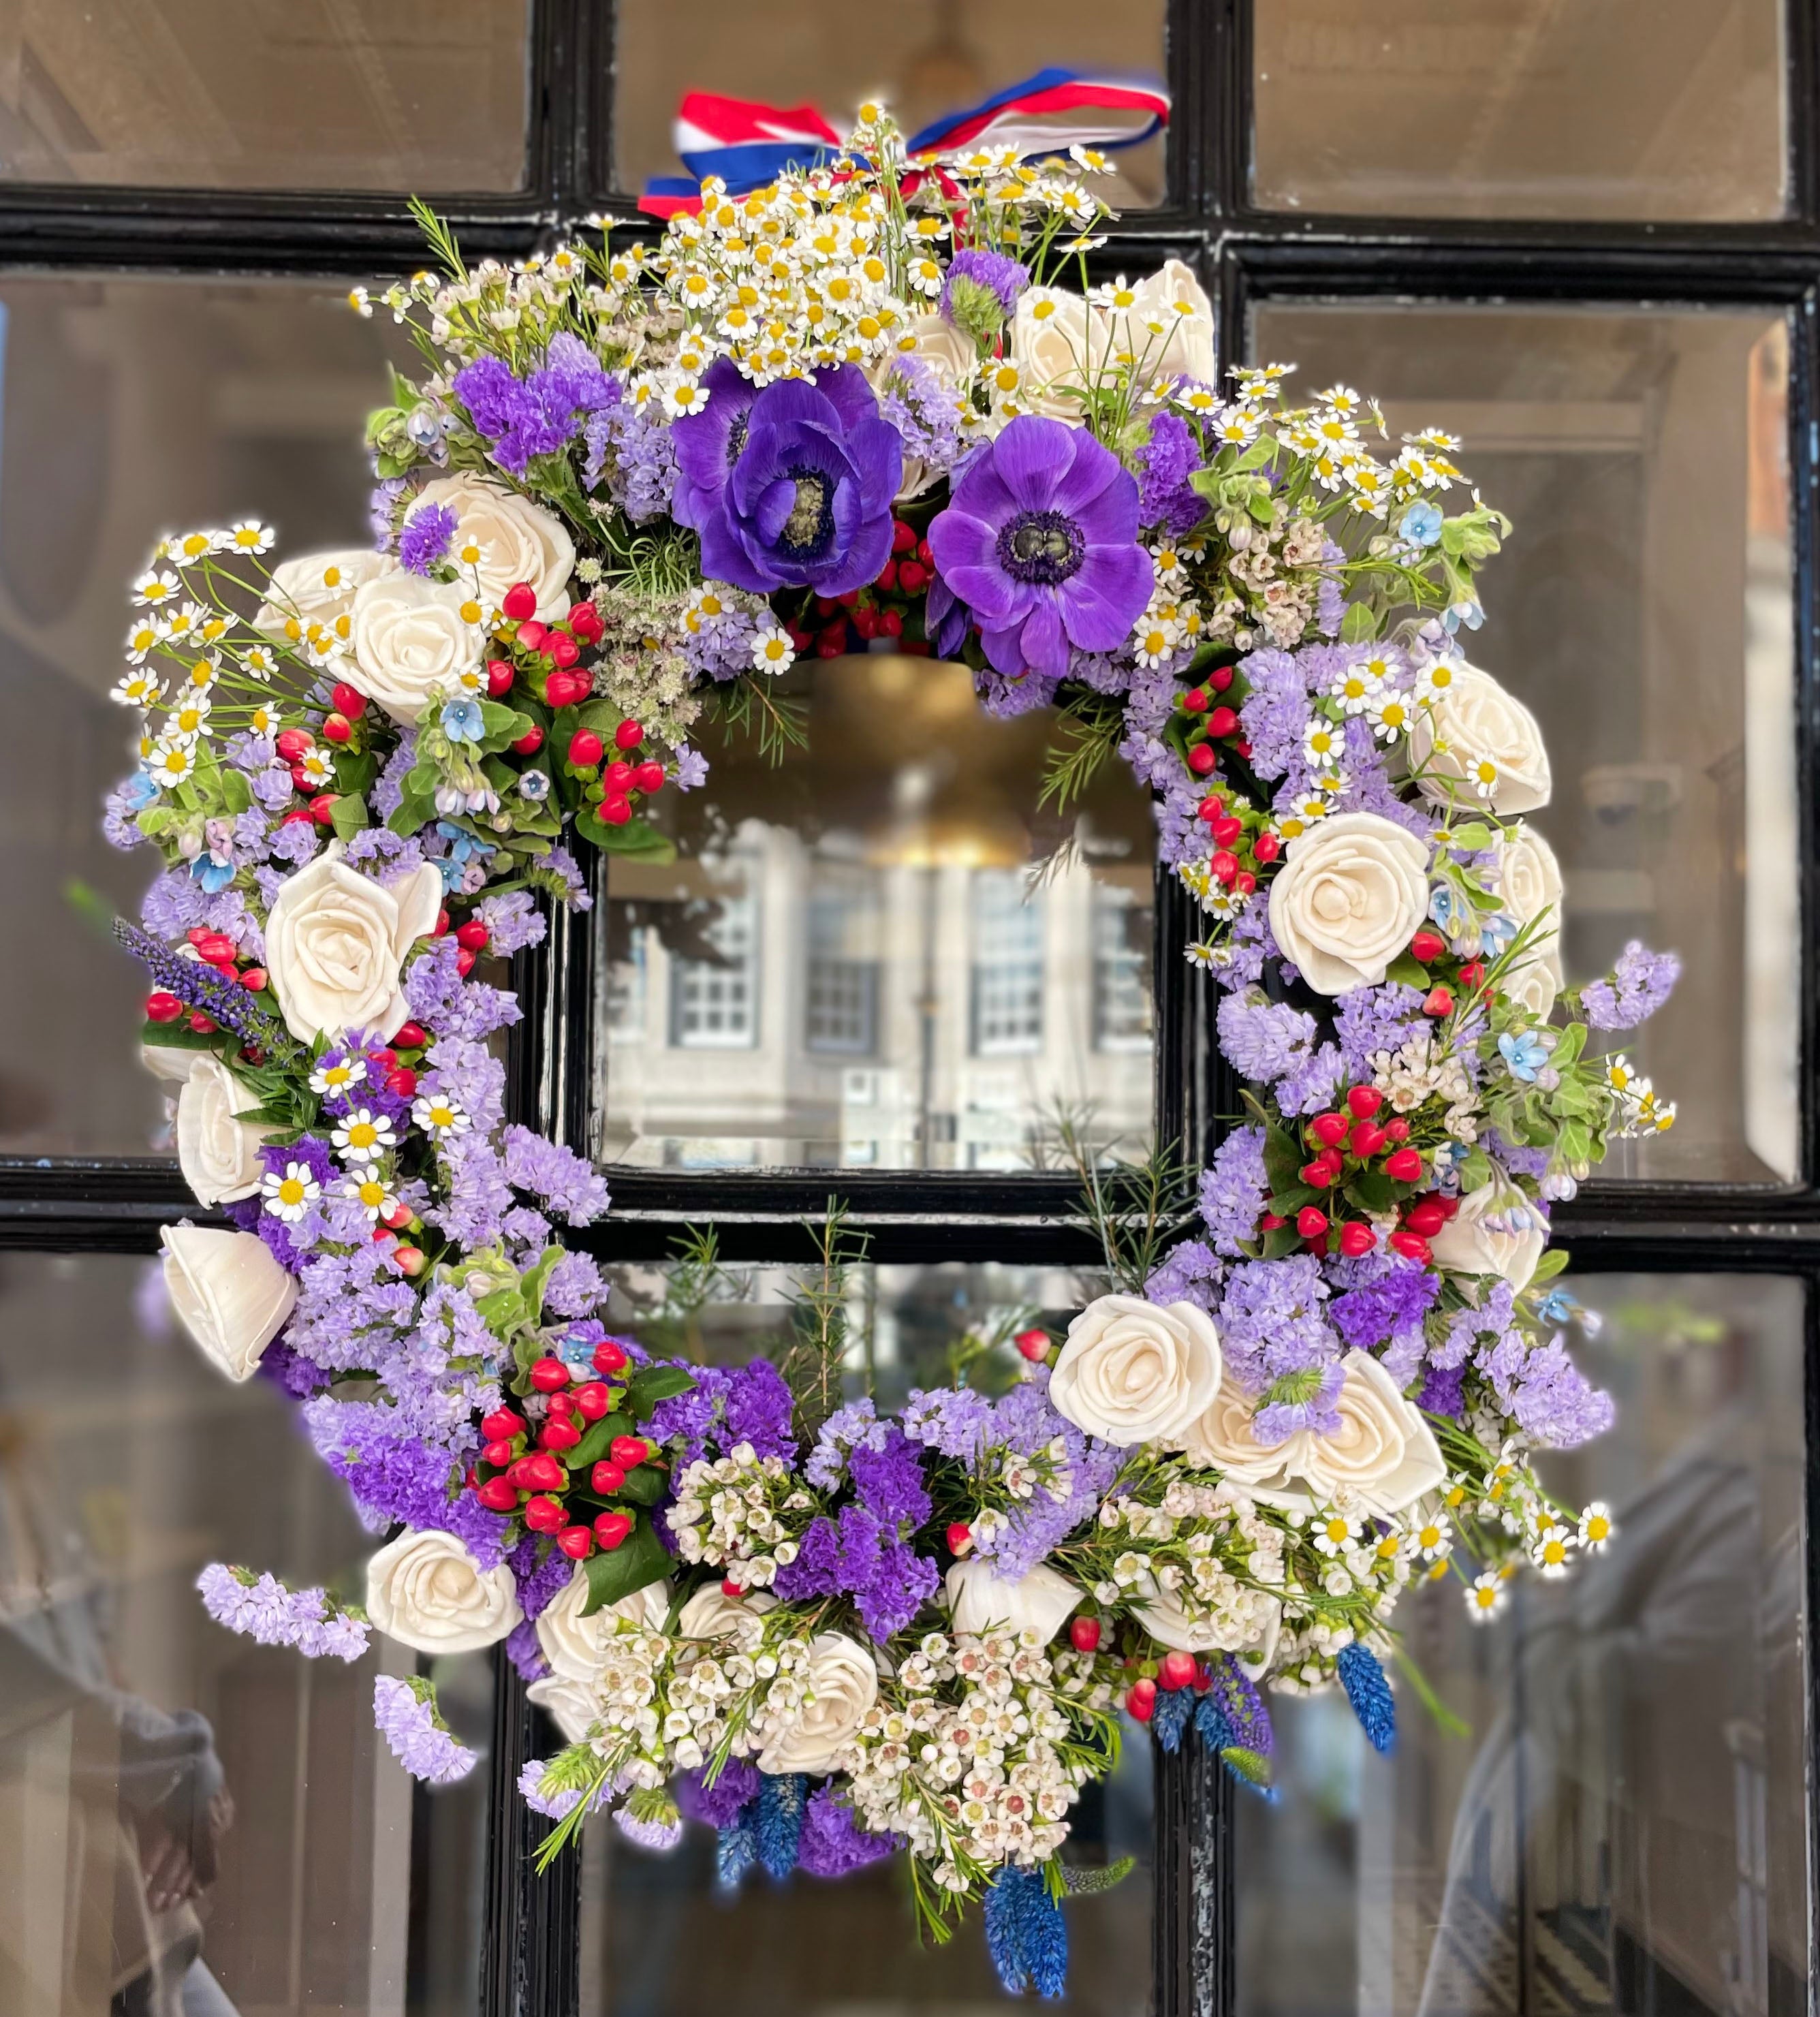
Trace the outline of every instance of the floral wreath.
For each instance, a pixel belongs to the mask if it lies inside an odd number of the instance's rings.
[[[1607,1509],[1562,1507],[1531,1459],[1601,1432],[1613,1411],[1570,1362],[1548,1215],[1617,1138],[1667,1128],[1674,1110],[1591,1035],[1631,1027],[1666,998],[1678,962],[1632,945],[1602,980],[1565,984],[1556,857],[1526,818],[1549,800],[1550,763],[1533,716],[1458,648],[1482,619],[1474,577],[1508,526],[1477,497],[1449,516],[1458,443],[1431,431],[1375,454],[1378,410],[1342,384],[1286,410],[1278,366],[1216,378],[1209,303],[1186,266],[1090,285],[1100,155],[1026,161],[1007,143],[910,165],[888,117],[868,109],[844,153],[737,197],[711,179],[652,248],[574,242],[516,265],[466,265],[444,226],[422,213],[438,265],[379,296],[425,360],[370,423],[377,546],[270,563],[262,521],[166,539],[140,578],[118,699],[144,714],[137,767],[107,803],[108,837],[165,860],[124,941],[150,969],[144,1055],[175,1090],[177,1150],[196,1199],[232,1222],[168,1227],[162,1268],[178,1316],[227,1376],[276,1381],[376,1535],[362,1603],[216,1564],[199,1581],[211,1615],[259,1640],[351,1660],[375,1630],[431,1654],[501,1642],[569,1746],[523,1773],[550,1858],[593,1810],[654,1848],[694,1820],[718,1830],[719,1877],[840,1872],[902,1852],[937,1937],[977,1900],[1006,1986],[1060,1992],[1067,1957],[1061,1899],[1107,1878],[1065,1860],[1072,1806],[1116,1758],[1122,1709],[1173,1751],[1191,1734],[1248,1784],[1270,1783],[1270,1693],[1342,1687],[1375,1746],[1393,1741],[1393,1611],[1407,1585],[1458,1576],[1472,1617],[1490,1618],[1523,1564],[1552,1578],[1612,1536]],[[572,845],[658,856],[650,802],[705,778],[690,733],[709,710],[790,727],[776,674],[876,640],[967,664],[989,713],[1060,710],[1051,786],[1065,795],[1115,751],[1154,794],[1161,857],[1199,904],[1221,1052],[1246,1085],[1246,1113],[1198,1180],[1199,1227],[1169,1245],[1108,1243],[1115,1283],[1055,1337],[1027,1326],[892,1415],[770,1364],[694,1366],[607,1332],[603,1275],[557,1236],[607,1207],[593,1167],[503,1117],[504,1072],[488,1044],[520,1011],[476,966],[542,940],[539,900],[587,907]],[[377,1721],[409,1771],[438,1781],[471,1768],[424,1678],[379,1678]]]

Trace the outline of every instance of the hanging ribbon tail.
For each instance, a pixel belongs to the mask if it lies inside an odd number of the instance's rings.
[[[1171,103],[1167,91],[1155,80],[1115,74],[1089,75],[1061,68],[1047,68],[967,110],[948,115],[927,126],[908,141],[906,151],[914,157],[953,153],[977,146],[1015,146],[1025,157],[1047,157],[1065,153],[1074,144],[1115,150],[1135,146],[1154,136],[1167,122]]]
[[[648,182],[638,207],[647,215],[665,217],[700,210],[700,182],[718,176],[735,197],[763,187],[787,168],[823,165],[840,151],[841,137],[813,106],[781,109],[705,92],[692,92],[683,96],[672,130],[676,150],[693,179],[659,177]]]

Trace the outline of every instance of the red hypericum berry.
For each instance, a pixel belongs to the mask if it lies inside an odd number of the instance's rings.
[[[414,1020],[409,1020],[401,1024],[391,1037],[391,1045],[395,1050],[400,1051],[423,1048],[428,1041],[427,1035],[421,1025]]]
[[[290,767],[290,774],[294,790],[308,797],[313,789],[316,781],[313,779],[308,769],[301,763],[294,763]]]
[[[1187,761],[1191,771],[1198,776],[1206,776],[1216,768],[1217,754],[1209,744],[1202,743],[1191,746],[1187,753]]]
[[[511,584],[502,601],[502,610],[506,617],[515,622],[521,622],[534,616],[536,607],[536,596],[534,588],[528,583],[521,581]]]
[[[490,933],[485,924],[478,918],[470,918],[456,928],[455,936],[458,944],[477,953],[484,951],[490,941]]]
[[[886,560],[874,582],[874,587],[885,593],[890,594],[896,591],[897,584],[897,563],[895,557]]]
[[[281,825],[312,821],[312,816],[307,806],[291,808],[284,813],[280,820]]]
[[[337,681],[331,688],[330,698],[333,708],[351,721],[359,720],[364,713],[366,705],[366,697],[347,681]]]
[[[571,1391],[560,1391],[550,1395],[548,1402],[548,1413],[551,1416],[566,1417],[573,1413],[573,1398]]]
[[[428,1265],[427,1257],[417,1247],[408,1244],[401,1244],[394,1250],[392,1261],[400,1272],[409,1278],[414,1278],[421,1274]]]
[[[840,623],[824,630],[817,637],[815,647],[815,655],[827,661],[844,655],[846,647],[846,625],[844,619]]]
[[[530,1370],[531,1384],[539,1391],[547,1394],[553,1393],[568,1387],[571,1380],[570,1370],[563,1361],[553,1356],[546,1356],[535,1362]]]
[[[591,1487],[596,1494],[604,1496],[614,1496],[622,1488],[626,1480],[623,1467],[603,1459],[593,1466],[590,1475]]]
[[[1221,847],[1229,847],[1240,838],[1243,832],[1243,821],[1236,817],[1229,816],[1214,821],[1210,835],[1216,845]]]
[[[834,598],[837,606],[849,611],[856,607],[860,598],[860,590],[856,588],[843,592]]]
[[[1323,1156],[1301,1167],[1299,1174],[1302,1182],[1312,1188],[1324,1189],[1330,1187],[1335,1180],[1335,1171]]]
[[[1351,1124],[1345,1115],[1331,1111],[1318,1114],[1309,1124],[1309,1132],[1323,1148],[1335,1147],[1346,1140]]]
[[[1156,1694],[1156,1683],[1148,1678],[1141,1678],[1133,1684],[1126,1698],[1126,1708],[1133,1719],[1141,1723],[1148,1723],[1154,1715]]]
[[[575,1387],[571,1395],[575,1411],[589,1423],[600,1419],[612,1410],[613,1398],[610,1390],[602,1381],[591,1380]]]
[[[921,560],[907,558],[900,561],[898,569],[898,579],[900,592],[907,596],[914,596],[923,591],[930,579],[930,570]]]
[[[565,1481],[567,1473],[559,1461],[546,1451],[538,1450],[528,1452],[512,1467],[511,1475],[521,1488],[532,1491],[549,1491],[560,1488]]]
[[[917,557],[926,568],[933,572],[935,567],[933,553],[928,539],[926,536],[919,538],[916,549]]]
[[[193,1012],[189,1017],[188,1027],[193,1034],[205,1035],[214,1034],[219,1027],[211,1017],[200,1012]]]
[[[542,728],[535,725],[524,736],[514,741],[510,746],[515,752],[525,756],[534,754],[542,745],[544,736]]]
[[[1443,1018],[1453,1013],[1455,1004],[1452,990],[1445,986],[1438,985],[1430,990],[1422,1002],[1422,1012],[1432,1017]]]
[[[1281,843],[1275,834],[1266,832],[1259,835],[1253,844],[1252,851],[1256,860],[1262,864],[1267,864],[1277,859],[1281,852]]]
[[[1102,1633],[1101,1622],[1097,1615],[1084,1615],[1075,1617],[1070,1622],[1069,1634],[1071,1643],[1076,1650],[1085,1654],[1091,1654],[1098,1649]]]
[[[654,760],[648,760],[636,765],[631,781],[636,789],[648,796],[661,790],[666,781],[666,775],[663,764]]]
[[[1208,682],[1216,692],[1224,693],[1230,688],[1234,676],[1231,666],[1223,666],[1214,670],[1210,675]]]
[[[1429,1239],[1440,1232],[1447,1221],[1447,1214],[1439,1198],[1433,1196],[1425,1196],[1413,1200],[1404,1214],[1404,1222],[1407,1229],[1425,1239]]]
[[[1420,1179],[1423,1173],[1422,1160],[1418,1150],[1406,1146],[1397,1149],[1386,1159],[1384,1167],[1386,1174],[1397,1182],[1415,1182]]]
[[[1314,1160],[1329,1169],[1336,1180],[1343,1171],[1345,1158],[1342,1149],[1334,1147],[1323,1147]]]
[[[218,931],[206,930],[191,941],[203,960],[210,963],[233,961],[236,955],[236,947],[234,940],[226,934]]]
[[[1047,1359],[1051,1341],[1047,1332],[1036,1326],[1018,1332],[1013,1340],[1021,1355],[1033,1363]]]
[[[583,729],[577,731],[571,738],[567,752],[567,760],[571,765],[578,767],[592,767],[599,763],[604,753],[604,745],[600,737],[590,730]]]
[[[509,661],[495,659],[486,662],[487,688],[489,696],[498,699],[510,691],[516,677],[516,669]]]
[[[1217,739],[1232,734],[1238,727],[1238,716],[1234,709],[1224,704],[1213,709],[1208,716],[1207,727],[1209,736]]]
[[[1238,859],[1228,849],[1216,850],[1210,857],[1209,865],[1209,871],[1214,879],[1224,886],[1229,886],[1234,881],[1238,872]]]
[[[1374,1086],[1361,1084],[1350,1088],[1346,1095],[1346,1104],[1351,1113],[1358,1119],[1370,1119],[1378,1113],[1383,1103],[1383,1094]]]
[[[552,709],[560,710],[573,704],[582,696],[582,690],[573,675],[560,670],[552,670],[545,680],[545,698]]]
[[[893,519],[892,550],[896,555],[914,552],[917,550],[918,536],[912,526],[901,519]]]
[[[287,764],[296,764],[314,748],[314,738],[308,731],[294,727],[282,731],[276,738],[275,748],[279,758]]]
[[[630,788],[636,773],[636,767],[623,760],[617,760],[605,766],[602,772],[601,782],[609,794],[622,795]]]
[[[565,633],[556,632],[550,634],[546,647],[547,653],[558,668],[566,671],[578,662],[580,654],[580,644],[573,637]]]
[[[1260,1221],[1260,1228],[1267,1232],[1278,1229],[1288,1223],[1286,1218],[1267,1211],[1261,1215]]]
[[[1370,1120],[1361,1120],[1353,1124],[1350,1144],[1351,1153],[1362,1159],[1368,1159],[1376,1155],[1383,1146],[1388,1138],[1383,1128]]]
[[[1388,1243],[1393,1250],[1404,1257],[1425,1265],[1431,1260],[1432,1256],[1427,1239],[1415,1232],[1404,1229],[1390,1233]]]
[[[556,1544],[558,1549],[571,1559],[579,1561],[586,1560],[593,1551],[595,1543],[591,1528],[582,1524],[575,1524],[562,1528],[556,1535]]]
[[[483,1417],[481,1426],[483,1435],[489,1441],[508,1441],[524,1432],[527,1426],[524,1418],[516,1411],[509,1408],[501,1408]]]
[[[337,795],[325,792],[311,799],[309,808],[312,818],[319,825],[327,827],[332,824]]]
[[[1440,958],[1446,950],[1446,941],[1439,933],[1425,927],[1417,931],[1410,942],[1409,949],[1411,956],[1420,964],[1426,965]]]
[[[512,1442],[505,1439],[486,1442],[481,1453],[482,1460],[496,1469],[503,1470],[516,1460]]]
[[[539,1435],[539,1442],[542,1446],[553,1451],[560,1451],[573,1448],[580,1441],[582,1432],[574,1426],[572,1420],[553,1416],[546,1423]]]
[[[1184,692],[1179,696],[1179,705],[1187,713],[1200,713],[1206,711],[1210,703],[1209,695],[1204,688],[1197,687]]]
[[[1211,824],[1221,819],[1224,814],[1224,801],[1218,794],[1210,794],[1202,799],[1197,809],[1198,816],[1202,821]]]
[[[586,641],[595,641],[603,633],[604,626],[599,612],[591,600],[583,600],[574,603],[568,611],[567,620],[570,629],[575,636]]]
[[[1241,870],[1234,878],[1232,886],[1237,894],[1247,897],[1254,892],[1257,886],[1256,876],[1249,871]]]
[[[476,962],[477,955],[467,947],[458,948],[456,964],[458,975],[465,979],[471,972]]]
[[[614,1340],[610,1339],[603,1340],[594,1348],[590,1361],[597,1371],[610,1376],[623,1371],[629,1362],[628,1355],[622,1346]]]
[[[598,808],[598,816],[604,824],[610,825],[622,825],[629,822],[632,816],[632,808],[628,798],[622,795],[604,799]]]
[[[878,619],[881,612],[872,605],[863,605],[854,610],[852,619],[854,629],[863,640],[869,640],[880,633]]]
[[[967,1522],[958,1521],[950,1524],[946,1531],[946,1542],[950,1552],[957,1557],[963,1557],[970,1552],[973,1545],[971,1528]]]
[[[878,621],[879,631],[884,635],[894,639],[900,638],[902,635],[903,619],[901,612],[894,608],[888,608],[880,612]]]
[[[632,1516],[620,1511],[609,1511],[600,1514],[593,1523],[593,1531],[602,1550],[611,1551],[621,1546],[633,1530],[635,1522]]]
[[[609,1453],[613,1462],[629,1471],[639,1467],[647,1460],[651,1452],[651,1445],[644,1438],[638,1436],[622,1435],[614,1438],[609,1447]]]
[[[1328,1217],[1316,1207],[1310,1205],[1303,1207],[1298,1212],[1295,1222],[1298,1235],[1304,1239],[1316,1239],[1323,1237],[1328,1230],[1329,1222]]]
[[[1360,1221],[1350,1221],[1341,1227],[1339,1236],[1339,1243],[1341,1253],[1348,1257],[1359,1258],[1371,1252],[1375,1244],[1375,1233],[1369,1225]]]
[[[518,1502],[518,1491],[506,1478],[497,1477],[475,1485],[474,1495],[481,1504],[496,1512],[508,1513],[516,1510]]]
[[[1192,1685],[1198,1672],[1198,1664],[1192,1653],[1173,1650],[1165,1654],[1159,1665],[1159,1682],[1162,1689],[1175,1691]]]
[[[563,1506],[555,1499],[540,1495],[532,1498],[525,1505],[522,1516],[527,1527],[535,1532],[554,1534],[568,1524],[568,1515]]]
[[[418,1073],[410,1067],[400,1065],[391,1067],[384,1075],[384,1084],[388,1090],[398,1098],[409,1099],[414,1097],[419,1084]]]
[[[330,713],[325,718],[323,734],[330,742],[343,745],[349,741],[353,732],[352,723],[343,715],[337,712]]]
[[[250,992],[257,993],[264,991],[268,983],[268,973],[264,967],[255,965],[243,969],[239,976],[241,984]]]
[[[644,739],[644,732],[640,724],[629,719],[621,721],[614,733],[614,741],[616,747],[623,752],[639,747]]]
[[[1400,1145],[1407,1140],[1411,1131],[1411,1123],[1405,1118],[1400,1115],[1385,1124],[1386,1137],[1393,1143]]]
[[[146,998],[144,1009],[148,1020],[158,1024],[167,1024],[175,1022],[183,1012],[183,1005],[178,997],[168,991],[160,990],[151,992]]]
[[[1458,980],[1460,985],[1469,990],[1477,990],[1484,983],[1486,969],[1483,960],[1474,960],[1461,965],[1458,971]]]

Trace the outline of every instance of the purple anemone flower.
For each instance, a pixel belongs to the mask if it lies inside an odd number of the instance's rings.
[[[985,652],[996,670],[1013,677],[1030,669],[1060,678],[1069,672],[1071,646],[1087,652],[1108,652],[1123,644],[1151,599],[1155,576],[1150,557],[1137,542],[1139,489],[1129,471],[1087,431],[1049,418],[1026,415],[1015,420],[968,464],[947,507],[932,524],[928,535],[939,576],[979,622]]]
[[[677,420],[672,430],[679,471],[673,507],[677,519],[701,535],[703,573],[760,594],[794,585],[833,597],[874,580],[890,555],[892,501],[902,481],[902,445],[896,430],[880,416],[874,393],[856,368],[845,366],[822,373],[816,384],[791,379],[757,391],[723,358],[711,366],[703,379],[710,396],[701,412]]]

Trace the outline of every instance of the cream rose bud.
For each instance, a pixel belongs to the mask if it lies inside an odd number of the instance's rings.
[[[197,1060],[211,1054],[206,1052],[172,1045],[142,1043],[139,1056],[142,1066],[158,1080],[168,1084],[180,1086],[189,1077]]]
[[[437,583],[402,571],[368,582],[354,598],[351,637],[356,665],[353,683],[402,724],[415,724],[433,697],[449,698],[477,682],[484,655],[485,633],[479,623],[468,622],[462,612],[474,608],[470,590],[460,583]]]
[[[541,1650],[556,1674],[586,1683],[599,1670],[622,1619],[653,1631],[661,1631],[672,1593],[668,1582],[659,1580],[586,1616],[582,1615],[590,1592],[586,1571],[578,1564],[569,1581],[538,1616],[535,1627]]]
[[[1340,1426],[1331,1434],[1309,1433],[1301,1460],[1301,1474],[1317,1500],[1329,1500],[1344,1487],[1353,1489],[1366,1510],[1384,1518],[1398,1513],[1441,1485],[1447,1470],[1436,1441],[1419,1410],[1407,1398],[1379,1359],[1355,1348],[1342,1358],[1344,1380],[1335,1405]]]
[[[1487,673],[1461,662],[1451,666],[1451,684],[1432,705],[1417,709],[1408,741],[1409,761],[1422,794],[1436,803],[1485,804],[1501,817],[1524,814],[1549,803],[1552,776],[1541,732],[1533,713]],[[1496,776],[1488,796],[1481,794],[1476,773],[1481,762],[1494,766]]]
[[[739,1599],[730,1596],[718,1582],[705,1585],[682,1606],[675,1629],[678,1636],[705,1640],[746,1634],[757,1619],[773,1607],[778,1600],[763,1591],[754,1591]]]
[[[267,594],[253,618],[254,627],[277,643],[299,643],[312,623],[337,631],[343,644],[350,640],[351,608],[358,590],[369,582],[395,571],[396,565],[387,555],[369,549],[327,550],[284,561],[273,569]]]
[[[566,1744],[575,1745],[585,1741],[589,1727],[597,1720],[602,1710],[589,1684],[553,1672],[531,1683],[525,1690],[528,1699],[550,1715]]]
[[[439,504],[455,510],[458,523],[450,554],[463,583],[470,578],[460,551],[470,543],[479,550],[475,568],[482,600],[490,611],[499,609],[508,590],[520,581],[529,584],[536,598],[535,616],[546,623],[566,613],[571,604],[569,589],[576,561],[572,539],[559,519],[499,484],[479,475],[462,474],[431,481],[419,493],[417,504]]]
[[[431,1654],[472,1651],[495,1644],[514,1630],[521,1618],[513,1573],[504,1564],[485,1570],[459,1538],[441,1530],[407,1530],[373,1555],[368,1566],[366,1607],[374,1626],[402,1645]]]
[[[426,863],[390,889],[359,872],[344,861],[344,848],[338,840],[282,885],[271,908],[264,935],[268,980],[290,1030],[301,1041],[311,1042],[319,1032],[333,1039],[351,1027],[390,1037],[409,1016],[400,982],[403,960],[416,940],[432,931],[441,905],[442,882],[435,865]]]
[[[1316,992],[1331,996],[1384,982],[1389,963],[1404,951],[1428,915],[1428,843],[1379,814],[1359,811],[1332,815],[1292,842],[1270,889],[1269,915],[1271,932],[1286,958],[1293,962]]]
[[[835,1633],[817,1633],[809,1642],[808,1661],[801,1675],[810,1696],[789,1726],[773,1735],[758,1759],[760,1770],[775,1775],[819,1773],[830,1770],[844,1745],[850,1741],[878,1694],[878,1672],[871,1653],[850,1637]]]
[[[242,1382],[250,1377],[267,1345],[282,1328],[297,1298],[297,1283],[256,1234],[182,1225],[162,1228],[164,1279],[173,1310],[199,1347],[230,1379]]]
[[[1206,1409],[1220,1387],[1222,1358],[1217,1332],[1209,1315],[1187,1301],[1161,1306],[1130,1295],[1110,1294],[1095,1300],[1073,1319],[1051,1374],[1049,1399],[1058,1411],[1085,1431],[1121,1447],[1148,1442],[1176,1443]]]
[[[948,1570],[944,1586],[956,1632],[982,1635],[995,1627],[1036,1634],[1040,1643],[1048,1644],[1083,1599],[1082,1591],[1046,1564],[1036,1564],[1020,1579],[1008,1580],[996,1575],[989,1559],[957,1562]]]
[[[1459,1273],[1501,1276],[1519,1291],[1529,1283],[1546,1245],[1546,1228],[1537,1211],[1513,1188],[1491,1181],[1463,1197],[1454,1217],[1429,1241],[1433,1259],[1440,1267]]]
[[[1214,355],[1212,303],[1191,269],[1182,261],[1173,258],[1137,286],[1135,316],[1140,324],[1162,323],[1163,334],[1155,337],[1143,327],[1132,331],[1131,347],[1147,378],[1169,376],[1187,377],[1211,385],[1217,384],[1217,367]]]
[[[194,1062],[178,1092],[175,1133],[182,1174],[200,1204],[206,1206],[247,1199],[258,1189],[264,1171],[258,1150],[276,1129],[240,1121],[235,1116],[258,1105],[256,1097],[212,1054],[187,1054]]]

